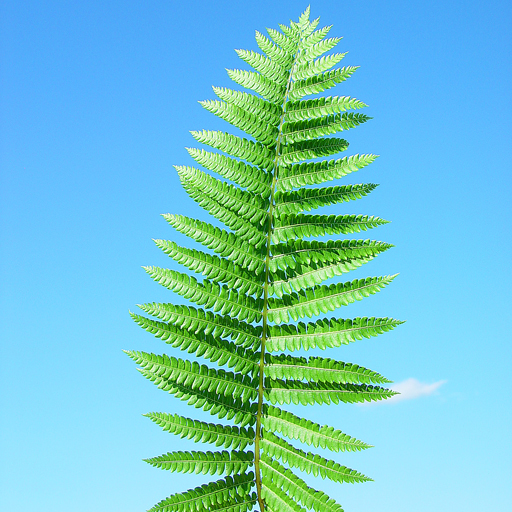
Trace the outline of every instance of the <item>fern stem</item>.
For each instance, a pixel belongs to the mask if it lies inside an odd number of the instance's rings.
[[[273,176],[269,203],[268,218],[268,226],[266,247],[265,268],[264,293],[262,316],[262,334],[260,351],[259,374],[258,399],[257,419],[255,431],[255,468],[257,495],[260,508],[260,512],[265,512],[265,504],[262,495],[262,483],[260,465],[260,443],[262,428],[262,421],[264,390],[264,373],[265,351],[265,343],[267,338],[268,322],[268,300],[270,265],[270,250],[272,237],[273,223],[272,217],[274,208],[275,196],[275,191],[278,177],[280,149],[282,134],[282,127],[285,121],[286,109],[286,104],[292,81],[293,74],[300,48],[301,37],[297,46],[297,50],[292,63],[282,105],[282,111],[276,143],[275,156],[273,168]]]

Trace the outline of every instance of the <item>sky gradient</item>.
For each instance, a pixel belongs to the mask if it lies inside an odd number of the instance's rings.
[[[233,50],[239,48],[257,50],[253,32],[297,19],[306,6],[291,1],[87,2],[3,0],[1,4],[0,253],[2,330],[1,335],[0,510],[49,512],[135,512],[146,510],[166,496],[204,483],[205,476],[178,475],[153,468],[140,460],[170,451],[202,449],[163,432],[141,414],[152,411],[173,412],[215,423],[217,418],[188,407],[141,377],[122,349],[179,354],[138,327],[127,314],[146,302],[180,302],[179,298],[152,281],[140,266],[150,265],[180,268],[153,245],[152,238],[172,239],[183,245],[192,243],[169,227],[159,214],[178,213],[210,220],[181,188],[173,165],[193,165],[184,147],[197,146],[189,130],[216,129],[231,131],[229,125],[201,108],[197,101],[214,98],[211,85],[233,87],[224,68],[247,68]],[[402,398],[375,405],[304,408],[299,414],[333,426],[376,447],[361,453],[334,455],[338,461],[374,478],[372,483],[339,486],[320,479],[306,479],[338,500],[347,512],[509,512],[512,508],[512,403],[509,393],[512,361],[510,328],[512,187],[510,156],[511,138],[511,3],[503,1],[318,1],[311,4],[312,18],[321,17],[321,26],[333,25],[329,37],[344,36],[335,50],[349,52],[343,64],[362,66],[352,78],[326,94],[353,96],[367,103],[371,121],[344,135],[351,144],[346,154],[379,153],[377,162],[339,182],[381,184],[370,196],[326,211],[377,215],[393,222],[364,235],[396,245],[346,279],[400,273],[396,280],[380,293],[339,312],[339,317],[388,316],[408,321],[390,333],[321,354],[370,368],[393,380]]]

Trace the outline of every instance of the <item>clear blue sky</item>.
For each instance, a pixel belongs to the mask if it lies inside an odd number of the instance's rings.
[[[194,445],[163,432],[140,414],[151,411],[171,411],[216,422],[167,395],[142,378],[121,350],[173,351],[134,324],[127,313],[138,303],[175,300],[173,296],[146,276],[140,265],[173,265],[151,242],[152,237],[182,241],[158,214],[169,212],[208,217],[182,191],[172,164],[191,165],[184,147],[195,145],[188,130],[229,128],[198,105],[197,100],[214,98],[210,85],[231,86],[224,69],[243,66],[233,48],[256,49],[253,33],[297,18],[307,5],[291,1],[90,1],[86,2],[3,0],[1,4],[1,309],[3,317],[1,335],[0,509],[22,512],[143,511],[170,494],[198,485],[206,478],[171,474],[151,467],[140,460],[175,449],[195,449]],[[391,333],[325,354],[368,367],[401,384],[406,400],[367,407],[349,406],[303,409],[306,416],[327,421],[376,447],[366,452],[336,457],[343,463],[375,478],[375,483],[335,486],[320,480],[314,483],[337,499],[348,512],[508,512],[512,510],[511,373],[511,163],[511,3],[504,1],[315,1],[311,13],[344,39],[337,48],[349,52],[344,62],[361,66],[355,76],[332,93],[354,96],[366,102],[372,121],[347,134],[351,153],[378,153],[379,160],[344,183],[379,182],[371,196],[343,207],[343,212],[379,215],[393,222],[369,235],[397,245],[353,276],[401,274],[385,291],[340,313],[344,316],[392,316],[408,322]]]

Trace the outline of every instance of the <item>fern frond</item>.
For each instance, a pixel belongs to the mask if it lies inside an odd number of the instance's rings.
[[[254,91],[269,101],[277,104],[284,95],[285,91],[285,87],[274,82],[266,78],[258,73],[235,69],[234,70],[228,69],[227,72],[229,77],[236,83],[246,88]]]
[[[257,394],[257,385],[252,378],[247,376],[225,371],[221,369],[217,370],[198,363],[163,355],[159,355],[136,351],[125,351],[130,358],[140,365],[146,375],[151,374],[164,378],[176,384],[185,386],[193,390],[205,391],[237,399],[241,397],[244,402],[255,398]]]
[[[256,299],[250,296],[238,293],[225,286],[220,286],[205,279],[200,284],[194,277],[171,270],[157,267],[144,267],[147,273],[157,282],[163,286],[198,304],[221,314],[228,314],[240,320],[245,320],[249,322],[258,321],[261,319],[261,299]]]
[[[219,174],[245,188],[249,191],[258,194],[268,195],[271,183],[269,174],[257,167],[251,166],[243,162],[225,156],[221,154],[206,151],[195,148],[186,148],[189,154],[200,164],[206,168]]]
[[[335,38],[324,39],[312,45],[309,43],[307,48],[304,53],[304,60],[309,61],[313,60],[334,48],[342,39],[341,37],[333,37]]]
[[[363,114],[355,113],[345,113],[341,114],[337,114],[330,116],[317,118],[308,120],[288,122],[283,125],[282,130],[283,135],[282,137],[285,143],[294,143],[312,139],[323,136],[332,134],[353,128],[365,122],[371,118]]]
[[[251,113],[240,107],[224,102],[216,100],[208,100],[199,102],[206,110],[221,118],[250,135],[263,144],[270,144],[274,141],[278,134],[277,128],[270,126]]]
[[[306,512],[306,510],[298,504],[298,503],[271,481],[265,480],[262,486],[262,496],[265,502],[266,508],[271,512]]]
[[[202,333],[216,337],[230,337],[237,345],[247,348],[258,350],[260,345],[261,331],[261,326],[253,326],[244,322],[240,322],[234,318],[227,316],[216,315],[211,312],[187,306],[168,304],[151,303],[138,306],[147,313],[171,324],[178,328],[184,329],[194,333]]]
[[[228,448],[243,450],[246,446],[254,444],[254,429],[251,427],[247,428],[208,423],[188,418],[176,414],[158,413],[154,412],[143,415],[149,418],[167,432],[178,435],[182,438],[192,439],[196,442],[211,443],[218,447],[221,446]]]
[[[225,221],[221,213],[217,214],[216,209],[217,205],[222,208],[222,212],[227,210],[245,220],[259,227],[263,222],[267,215],[266,209],[267,203],[262,196],[246,191],[244,191],[235,186],[214,178],[208,174],[191,167],[179,166],[175,166],[181,181],[184,188],[194,200],[223,222],[236,226],[239,219],[235,217],[233,221]],[[238,230],[238,227],[231,228]]]
[[[285,35],[274,29],[266,28],[267,32],[272,40],[283,50],[289,54],[290,56],[294,55],[297,49],[297,43],[291,40]]]
[[[256,418],[257,404],[253,404],[231,397],[227,397],[204,390],[194,389],[183,384],[179,384],[165,377],[153,372],[138,368],[139,372],[146,378],[163,390],[173,395],[183,401],[187,401],[188,405],[192,405],[197,408],[201,408],[212,415],[216,415],[221,419],[233,420],[237,424],[241,426],[252,425],[256,424]]]
[[[368,106],[361,101],[354,98],[342,96],[342,97],[337,96],[333,97],[329,96],[306,100],[292,101],[288,102],[286,106],[286,115],[288,122],[301,121],[320,118],[331,115],[338,114],[350,109],[360,109]]]
[[[290,166],[284,166],[279,180],[277,186],[277,190],[282,191],[290,191],[294,188],[298,188],[307,185],[315,185],[341,178],[366,166],[375,161],[377,155],[368,154],[370,155],[355,155],[336,160],[303,163]]]
[[[311,452],[305,452],[296,448],[283,439],[269,432],[265,431],[262,441],[262,449],[267,456],[277,458],[291,466],[299,469],[309,474],[313,473],[314,476],[320,476],[341,483],[346,482],[355,483],[373,480],[356,471],[343,466],[332,460],[327,459]]]
[[[291,63],[292,65],[293,57],[287,51],[282,49],[267,38],[262,34],[256,30],[255,35],[256,41],[260,49],[269,57],[275,62],[284,68],[289,70]]]
[[[348,148],[348,143],[346,140],[337,138],[327,138],[325,139],[319,139],[302,141],[284,146],[282,148],[282,153],[280,157],[280,163],[287,164],[293,164],[304,160],[327,156],[344,151]]]
[[[322,207],[328,205],[359,199],[367,195],[379,185],[371,183],[367,184],[351,185],[311,189],[303,188],[297,191],[283,193],[279,192],[275,193],[275,198],[277,215],[290,214],[294,214]]]
[[[164,214],[163,217],[168,223],[179,231],[214,251],[221,256],[226,258],[259,275],[264,270],[264,254],[262,250],[258,248],[264,243],[265,239],[259,235],[252,241],[253,245],[248,245],[252,242],[249,239],[246,244],[234,234],[205,222],[180,215]]]
[[[327,425],[322,426],[309,420],[296,416],[290,412],[268,405],[261,423],[268,432],[278,432],[291,439],[298,440],[310,446],[325,448],[335,452],[354,451],[360,451],[371,447],[371,446]]]
[[[333,25],[330,25],[318,30],[307,36],[304,40],[302,44],[303,50],[307,50],[324,39],[329,32]]]
[[[294,379],[321,382],[360,384],[358,383],[371,384],[384,384],[392,382],[378,373],[351,363],[345,363],[327,358],[315,357],[307,359],[302,357],[298,358],[283,354],[276,356],[273,355],[268,358],[268,363],[266,369],[268,376],[273,379]]]
[[[346,56],[347,52],[321,57],[313,62],[311,62],[308,57],[308,62],[301,65],[297,66],[293,74],[294,80],[298,81],[307,79],[329,70],[338,63]]]
[[[144,461],[155,467],[173,472],[218,475],[229,475],[247,470],[254,462],[254,456],[253,452],[234,451],[210,452],[196,452],[176,451],[148,459],[144,459]]]
[[[302,80],[293,83],[290,91],[289,98],[290,101],[298,100],[307,95],[317,94],[321,92],[325,91],[346,80],[355,73],[359,66],[348,66],[342,68],[330,71]]]
[[[172,346],[204,358],[216,363],[220,366],[227,366],[235,371],[244,374],[254,372],[258,369],[259,357],[258,353],[250,352],[232,342],[227,341],[202,332],[197,333],[192,330],[181,329],[172,323],[168,323],[152,320],[140,315],[131,313],[132,318],[141,327]]]
[[[345,234],[356,233],[370,229],[389,223],[390,222],[375,216],[361,215],[331,215],[327,216],[323,215],[312,215],[294,214],[292,215],[283,215],[276,217],[274,229],[272,235],[272,241],[275,243],[283,242],[290,239],[339,234]]]
[[[355,403],[375,401],[390,398],[398,393],[381,387],[363,384],[349,384],[317,382],[309,384],[294,380],[271,379],[267,381],[267,386],[265,389],[265,395],[271,404],[282,404],[309,405],[321,404]]]
[[[285,87],[288,80],[288,74],[285,68],[275,62],[271,59],[265,57],[257,52],[245,50],[235,50],[239,57],[266,78],[276,83],[277,85]]]
[[[201,512],[206,512],[209,510],[220,510],[216,507],[232,502],[238,497],[248,497],[254,485],[254,473],[251,472],[227,477],[224,479],[209,483],[183,493],[175,494],[163,500],[149,510],[148,512],[188,512],[192,511]]]
[[[310,487],[300,478],[290,470],[285,468],[278,462],[263,454],[261,459],[262,467],[262,472],[265,479],[275,483],[275,486],[281,489],[287,494],[293,496],[306,507],[317,512],[343,512],[341,505],[321,491],[316,490]]]
[[[270,150],[260,143],[251,141],[226,133],[218,131],[210,131],[205,130],[201,131],[191,131],[192,135],[197,141],[236,157],[241,158],[253,164],[268,170],[272,169],[274,156]]]
[[[186,266],[191,270],[195,272],[200,273],[212,281],[225,283],[231,288],[237,289],[240,293],[255,294],[258,298],[262,296],[263,292],[263,275],[247,271],[242,267],[224,258],[222,258],[199,251],[179,246],[174,242],[163,240],[154,240],[155,244],[174,260]]]
[[[362,279],[357,279],[350,282],[333,284],[329,286],[323,285],[305,289],[295,293],[285,295],[281,298],[270,298],[268,315],[270,320],[276,323],[287,322],[291,318],[296,321],[300,318],[311,317],[332,311],[378,292],[393,280],[397,274],[391,276],[377,277]]]
[[[352,319],[322,319],[314,323],[305,324],[300,322],[296,325],[282,325],[270,326],[270,337],[266,342],[266,350],[273,352],[288,350],[293,351],[303,349],[308,350],[314,348],[333,348],[365,338],[370,338],[391,330],[405,322],[389,318],[364,317]]]
[[[254,115],[271,126],[277,128],[280,123],[282,112],[282,108],[255,95],[249,93],[238,91],[223,87],[213,87],[213,90],[218,97],[226,102],[240,107]]]

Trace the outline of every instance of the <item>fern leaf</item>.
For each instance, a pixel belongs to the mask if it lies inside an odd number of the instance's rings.
[[[255,38],[258,45],[260,49],[264,52],[275,62],[284,68],[289,69],[293,61],[293,57],[287,51],[282,49],[271,41],[262,34],[256,30]]]
[[[330,71],[302,80],[293,83],[290,91],[289,98],[292,101],[301,99],[305,96],[319,93],[325,91],[346,80],[355,73],[359,66],[348,66],[342,68]]]
[[[217,506],[232,502],[237,496],[244,497],[250,496],[250,492],[254,485],[254,473],[250,472],[237,475],[229,476],[224,479],[209,483],[183,493],[175,494],[163,500],[149,510],[148,512],[188,512],[192,511],[201,512],[206,512],[209,510],[218,510]]]
[[[288,79],[288,74],[285,68],[260,54],[254,51],[240,50],[235,50],[239,57],[268,79],[280,86],[286,87]]]
[[[377,227],[388,223],[389,222],[376,216],[358,215],[331,215],[327,216],[321,215],[312,215],[295,214],[291,215],[283,215],[276,218],[275,226],[272,236],[273,243],[277,243],[291,239],[338,234],[345,234],[356,233]]]
[[[205,109],[247,133],[263,144],[269,144],[274,141],[278,134],[277,128],[272,127],[263,122],[254,115],[240,107],[216,100],[207,100],[199,102]]]
[[[266,507],[270,512],[306,512],[304,508],[302,507],[286,493],[280,489],[277,485],[274,485],[272,481],[265,480],[264,484],[262,486],[262,496],[265,501]]]
[[[164,219],[172,226],[182,233],[188,236],[207,247],[213,250],[218,254],[245,268],[258,274],[262,272],[264,268],[264,254],[262,250],[258,249],[265,240],[260,233],[252,240],[247,240],[248,243],[244,243],[234,234],[205,222],[180,215],[164,214]],[[253,246],[247,244],[253,242]]]
[[[155,244],[167,254],[176,261],[186,266],[191,270],[200,273],[212,281],[225,283],[231,288],[235,288],[241,293],[255,294],[257,297],[261,297],[263,293],[263,275],[256,275],[246,270],[242,267],[222,258],[199,251],[179,246],[174,242],[162,240],[154,240]]]
[[[194,148],[186,148],[190,155],[200,164],[206,168],[219,174],[245,188],[249,191],[258,194],[267,194],[270,186],[270,175],[258,168],[220,154]]]
[[[257,408],[257,404],[251,404],[232,397],[227,397],[204,390],[194,389],[183,384],[179,384],[165,377],[144,369],[138,369],[141,374],[156,385],[161,389],[172,394],[181,400],[197,408],[201,408],[212,415],[216,415],[221,419],[233,420],[237,424],[241,426],[254,425],[256,421],[255,415]]]
[[[276,193],[275,198],[277,215],[290,214],[295,214],[304,211],[308,211],[328,205],[359,199],[367,195],[378,186],[376,184],[368,183],[369,184],[350,185],[331,187],[307,189],[303,188],[297,191],[282,193]]]
[[[247,470],[254,462],[254,456],[253,452],[228,451],[216,452],[191,452],[178,451],[147,459],[143,460],[155,467],[173,472],[218,475],[229,475]]]
[[[257,226],[261,226],[267,214],[266,210],[267,202],[260,196],[251,192],[243,191],[237,187],[216,179],[201,171],[191,167],[175,166],[183,186],[192,198],[211,213],[234,229],[238,230],[237,224],[238,218],[233,221],[224,220],[221,213],[217,214],[215,207],[222,208],[219,212],[229,211],[232,214],[237,214],[241,219],[248,221]]]
[[[278,458],[284,463],[288,463],[289,466],[297,468],[309,474],[313,473],[314,476],[320,476],[341,483],[346,482],[351,483],[355,483],[373,480],[354,470],[348,468],[311,452],[305,452],[294,447],[283,439],[269,432],[264,431],[264,436],[262,440],[262,449],[267,456]]]
[[[282,108],[255,95],[249,93],[238,91],[223,87],[213,87],[213,90],[218,97],[228,103],[240,107],[254,115],[264,122],[273,127],[278,128],[281,118],[282,112]]]
[[[354,451],[359,451],[365,449],[372,447],[371,446],[327,425],[322,426],[309,420],[298,417],[289,412],[269,405],[262,420],[263,425],[266,430],[270,432],[278,432],[291,439],[298,440],[310,446],[325,448],[335,452]]]
[[[302,45],[303,49],[307,50],[315,45],[325,38],[325,37],[329,32],[333,25],[330,25],[316,31],[306,37],[305,38]]]
[[[311,119],[315,119],[344,112],[350,109],[359,109],[368,106],[361,101],[354,98],[342,96],[342,97],[337,96],[333,97],[328,96],[314,99],[289,102],[286,106],[286,117],[289,122],[303,121]]]
[[[249,347],[255,350],[259,349],[261,334],[261,326],[253,326],[249,324],[240,322],[234,318],[227,316],[216,315],[211,312],[186,306],[168,304],[153,303],[149,304],[138,305],[142,310],[151,315],[161,319],[173,325],[177,328],[185,329],[194,333],[202,333],[216,337],[229,337],[238,345],[246,348]]]
[[[274,29],[267,28],[267,32],[273,41],[283,50],[292,57],[294,55],[297,49],[297,43],[292,41],[285,35]]]
[[[227,72],[229,77],[235,82],[243,87],[250,89],[261,95],[264,98],[271,102],[276,103],[284,96],[285,91],[285,87],[274,82],[266,78],[258,73],[235,69],[234,70],[228,69]]]
[[[294,143],[312,139],[323,136],[329,135],[353,128],[365,122],[371,118],[363,114],[355,113],[345,113],[341,114],[335,114],[330,116],[317,118],[309,120],[287,122],[282,126],[283,139],[285,143]]]
[[[240,320],[245,320],[249,322],[258,321],[261,319],[261,299],[257,299],[234,291],[225,286],[220,286],[205,279],[203,283],[199,283],[194,277],[168,269],[164,269],[157,267],[144,267],[147,273],[156,281],[163,286],[200,305],[222,314],[228,314]]]
[[[278,191],[291,191],[294,187],[297,188],[307,185],[315,185],[341,178],[366,166],[375,161],[377,155],[356,155],[336,160],[303,163],[284,167],[277,186]]]
[[[282,354],[278,356],[270,356],[266,368],[266,372],[269,377],[273,379],[294,379],[312,381],[317,381],[336,383],[350,383],[355,384],[362,383],[369,384],[373,383],[384,384],[392,382],[378,373],[351,363],[345,363],[327,358],[313,357],[308,359],[300,357],[300,358]]]
[[[282,325],[270,327],[270,337],[266,342],[266,350],[273,352],[288,350],[293,351],[303,349],[307,350],[318,347],[322,349],[338,347],[344,344],[371,337],[390,331],[404,322],[390,318],[363,317],[352,319],[323,319],[313,323],[304,324],[300,322],[296,325]]]
[[[341,37],[333,37],[335,38],[324,39],[318,42],[309,46],[304,53],[304,60],[309,61],[313,60],[334,48],[342,39]]]
[[[355,403],[375,401],[389,398],[397,393],[381,387],[363,384],[350,384],[317,382],[313,385],[309,385],[300,381],[292,380],[272,379],[268,381],[265,395],[271,404],[287,404],[294,403],[295,405],[336,404],[340,402],[349,403]]]
[[[242,450],[247,446],[254,444],[254,430],[252,427],[246,428],[208,423],[184,417],[176,414],[159,413],[154,413],[144,414],[167,432],[178,435],[182,438],[192,439],[196,442],[211,443],[218,447],[230,448]]]
[[[333,284],[329,286],[324,285],[306,289],[296,293],[285,295],[280,299],[272,298],[268,300],[270,306],[268,315],[270,320],[277,323],[289,321],[290,316],[295,321],[301,318],[313,316],[328,312],[362,299],[378,292],[393,280],[397,274],[391,276],[377,277],[362,279],[357,279],[350,282]]]
[[[336,154],[347,149],[349,144],[346,140],[337,138],[327,138],[325,139],[307,140],[287,145],[282,147],[282,153],[280,158],[280,162],[286,164],[291,164],[305,160]]]
[[[125,351],[127,355],[143,368],[146,375],[151,374],[162,377],[175,383],[188,387],[193,390],[205,391],[237,399],[241,397],[243,401],[254,399],[257,395],[257,386],[252,378],[231,372],[226,372],[222,369],[216,370],[205,365],[187,360],[179,359],[165,355],[161,356],[144,352],[132,351]]]
[[[232,342],[227,341],[202,332],[196,333],[192,330],[181,329],[172,323],[166,323],[148,319],[142,315],[130,314],[137,324],[172,346],[204,358],[216,363],[220,366],[226,365],[235,371],[244,374],[254,372],[258,369],[259,357],[257,353],[250,352]]]
[[[387,243],[366,239],[368,240],[329,240],[325,242],[302,240],[291,240],[284,244],[277,244],[272,247],[272,259],[269,266],[271,272],[275,272],[279,268],[285,271],[296,268],[299,264],[322,263],[329,263],[352,258],[357,258],[375,256],[394,246]]]
[[[273,482],[287,494],[295,497],[306,507],[317,512],[343,512],[341,505],[321,491],[316,490],[310,487],[290,470],[285,468],[278,462],[265,455],[261,457],[262,468],[262,472],[265,478]]]
[[[204,130],[200,132],[196,131],[191,132],[192,136],[198,141],[202,143],[225,152],[231,155],[245,160],[253,164],[268,170],[273,167],[273,155],[262,143],[255,142],[226,133],[218,131],[208,131]]]
[[[313,62],[308,58],[307,62],[297,67],[293,74],[294,80],[304,80],[329,70],[341,61],[345,57],[347,52],[345,52],[322,57]]]

